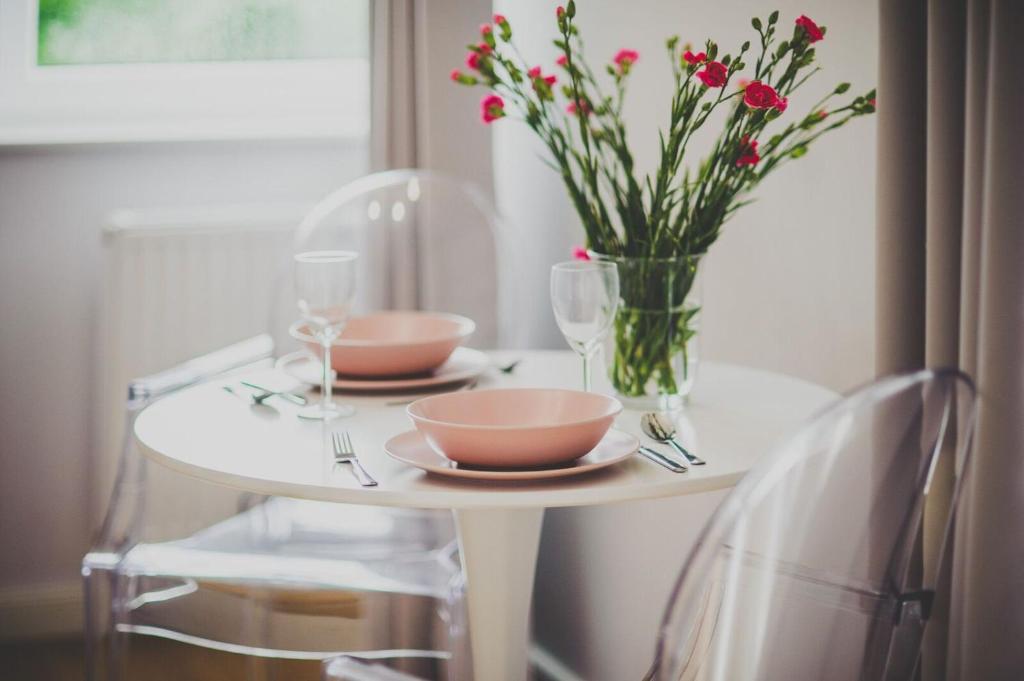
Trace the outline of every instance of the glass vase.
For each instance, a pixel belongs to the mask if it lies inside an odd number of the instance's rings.
[[[668,411],[681,408],[693,386],[698,368],[699,257],[643,258],[608,256],[591,253],[592,258],[616,262],[620,281],[620,302],[613,328],[605,342],[604,357],[610,381],[618,396],[629,409]]]

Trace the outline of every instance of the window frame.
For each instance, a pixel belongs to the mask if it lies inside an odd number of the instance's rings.
[[[0,3],[0,146],[75,143],[257,139],[368,139],[370,128],[370,58],[289,60],[176,64],[148,64],[37,66],[38,0],[5,0]]]

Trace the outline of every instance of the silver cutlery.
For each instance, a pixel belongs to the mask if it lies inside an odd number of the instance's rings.
[[[522,362],[522,358],[518,358],[510,362],[507,365],[495,367],[501,372],[507,374],[513,373],[517,366]]]
[[[365,487],[376,486],[378,483],[368,474],[359,461],[355,452],[350,436],[347,431],[340,434],[336,432],[332,432],[332,441],[335,458],[335,464],[349,464],[354,475],[361,485]]]
[[[687,466],[683,465],[668,458],[656,451],[650,448],[644,446],[640,446],[639,451],[643,456],[675,473],[682,473],[688,470]]]
[[[274,390],[243,380],[241,384],[251,389],[260,391],[260,395],[253,395],[253,401],[259,404],[271,397],[279,397],[300,406],[306,405],[307,401],[305,397],[286,391],[280,391]]]
[[[675,439],[676,431],[674,424],[668,419],[656,413],[646,413],[642,416],[641,425],[644,433],[650,438],[658,442],[670,445],[692,465],[705,465],[705,461],[689,452]]]
[[[245,395],[242,394],[229,385],[220,386],[225,392],[242,401],[250,405],[254,404],[253,396],[251,394]]]

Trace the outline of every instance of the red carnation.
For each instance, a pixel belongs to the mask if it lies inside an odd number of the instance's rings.
[[[682,59],[690,65],[696,65],[702,63],[707,60],[707,56],[705,52],[700,52],[696,54],[689,50],[686,50],[682,56]]]
[[[637,51],[629,49],[622,49],[613,57],[613,62],[618,66],[620,73],[624,74],[628,72],[630,66],[640,59]]]
[[[481,108],[481,114],[483,122],[489,123],[505,116],[504,107],[504,102],[502,98],[496,94],[491,93],[482,99],[480,104]]]
[[[761,159],[757,152],[758,144],[757,140],[751,140],[748,135],[744,135],[741,139],[740,146],[740,154],[736,162],[736,166],[740,167],[748,165],[754,165]]]
[[[466,66],[474,70],[480,70],[480,54],[474,51],[472,51],[467,54],[466,61]]]
[[[561,5],[556,8],[556,17],[560,19],[561,18],[565,15],[565,8]]]
[[[485,36],[488,34],[492,33],[492,26],[489,24],[482,24],[480,28],[481,36]]]
[[[788,98],[783,97],[778,99],[774,108],[780,113],[784,113],[788,105]]]
[[[560,54],[556,59],[556,64],[562,67],[565,67],[567,63],[567,56],[564,54]]]
[[[753,81],[744,89],[744,103],[749,107],[759,109],[764,109],[771,108],[777,105],[779,101],[778,93],[770,86],[765,84],[760,81]]]
[[[589,261],[590,257],[588,252],[586,248],[581,246],[577,246],[573,248],[573,260]]]
[[[492,17],[495,24],[501,25],[507,22],[507,20],[505,16],[501,14],[496,14]]]
[[[726,83],[728,76],[728,69],[723,63],[716,61],[711,61],[706,64],[704,69],[696,73],[696,75],[706,87],[722,87]]]
[[[453,69],[450,73],[450,79],[453,81],[458,82],[462,74],[458,69]]]
[[[823,31],[818,26],[815,22],[805,15],[801,15],[794,23],[802,28],[808,37],[809,43],[814,43],[823,39],[824,35]]]

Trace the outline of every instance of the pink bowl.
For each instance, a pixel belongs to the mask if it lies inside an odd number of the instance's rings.
[[[483,467],[535,467],[564,463],[583,456],[596,447],[623,408],[619,400],[599,394],[557,389],[499,389],[495,390],[464,391],[431,396],[418,400],[407,407],[407,413],[435,451],[456,462]]]
[[[459,315],[411,311],[394,311],[377,313],[353,318],[347,323],[341,336],[331,349],[331,366],[338,374],[359,377],[387,377],[425,373],[440,367],[458,346],[474,332],[475,322]],[[319,357],[323,355],[320,347],[303,323],[293,327],[292,335],[305,343]]]

